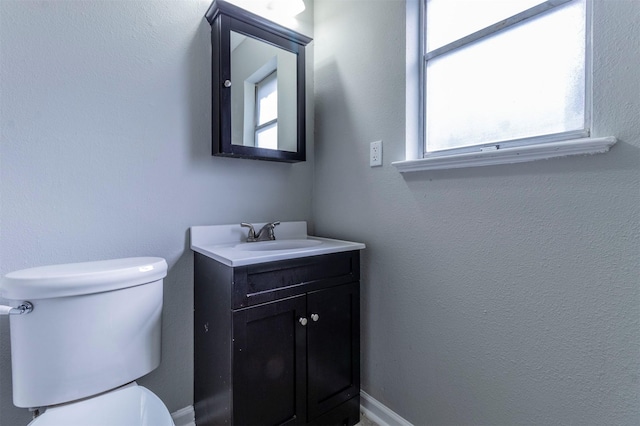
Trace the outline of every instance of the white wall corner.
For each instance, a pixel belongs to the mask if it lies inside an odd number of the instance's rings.
[[[171,413],[171,416],[176,426],[195,426],[195,414],[194,407],[190,405]]]
[[[361,413],[368,419],[380,426],[413,426],[410,422],[406,420],[367,393],[361,390],[360,393],[361,408]]]

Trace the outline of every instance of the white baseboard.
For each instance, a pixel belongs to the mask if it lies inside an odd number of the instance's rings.
[[[195,426],[195,412],[193,406],[189,406],[184,408],[183,408],[172,413],[171,414],[172,419],[176,426]]]
[[[361,403],[360,410],[367,418],[380,426],[413,426],[412,424],[362,390],[360,391]],[[195,426],[195,412],[193,406],[189,406],[171,413],[172,418],[176,426]]]
[[[386,406],[365,392],[361,390],[360,395],[361,406],[360,408],[363,415],[380,426],[413,426],[413,425]]]

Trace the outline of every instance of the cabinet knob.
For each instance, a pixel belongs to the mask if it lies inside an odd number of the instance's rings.
[[[312,314],[311,315],[311,319],[315,322],[319,320],[319,315],[314,313]]]
[[[228,88],[231,87],[231,81],[229,80],[225,80],[223,84],[224,86],[224,87]]]
[[[303,317],[301,317],[300,319],[299,317],[299,321],[302,326],[306,326],[307,322],[308,322],[307,318]]]

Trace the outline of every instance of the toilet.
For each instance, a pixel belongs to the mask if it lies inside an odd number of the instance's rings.
[[[161,400],[149,390],[137,384],[135,380],[157,368],[160,362],[161,320],[163,297],[163,280],[167,272],[167,262],[154,256],[109,260],[39,267],[8,273],[0,283],[0,296],[8,300],[13,307],[31,305],[32,309],[16,314],[16,309],[11,309],[10,323],[13,393],[14,405],[44,412],[28,424],[34,426],[83,425],[174,426],[171,415]]]

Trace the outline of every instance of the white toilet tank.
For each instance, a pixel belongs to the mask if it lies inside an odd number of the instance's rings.
[[[43,407],[88,397],[128,383],[152,371],[160,364],[161,320],[163,297],[163,279],[166,275],[167,265],[165,259],[154,257],[140,257],[31,268],[7,274],[0,284],[0,297],[18,302],[27,301],[33,303],[33,311],[27,314],[10,316],[10,325],[13,389],[13,401],[17,407]]]

